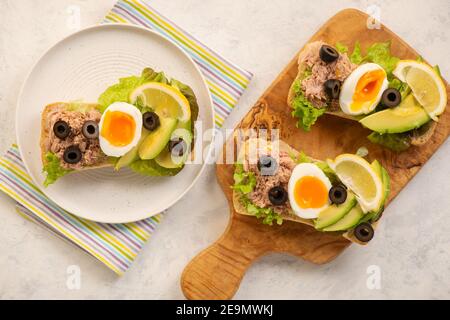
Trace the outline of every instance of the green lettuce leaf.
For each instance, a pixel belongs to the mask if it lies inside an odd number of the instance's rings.
[[[437,65],[436,64],[433,68],[437,74],[441,77],[442,75],[441,74],[440,67]]]
[[[253,172],[245,172],[242,164],[236,164],[235,169],[234,175],[233,176],[234,180],[234,184],[232,187],[233,189],[238,191],[242,193],[243,194],[247,194],[253,191],[255,186],[256,186],[256,178]]]
[[[171,86],[175,87],[185,96],[188,101],[190,105],[191,115],[191,126],[192,132],[194,129],[194,121],[196,121],[198,117],[199,109],[197,99],[192,89],[187,85],[175,79],[171,79],[170,84]]]
[[[283,219],[281,215],[277,213],[271,208],[262,208],[255,205],[244,195],[242,195],[240,199],[240,200],[243,206],[244,205],[248,213],[255,215],[257,219],[261,219],[263,224],[269,225],[273,225],[273,222],[275,222],[279,225],[281,225],[283,221]]]
[[[348,47],[345,45],[339,42],[338,41],[335,45],[336,48],[339,53],[347,53],[348,51]]]
[[[69,111],[84,112],[88,111],[89,107],[88,106],[90,105],[80,100],[75,100],[77,101],[71,101],[67,106],[67,110]]]
[[[300,84],[300,80],[296,80],[294,84],[293,89],[295,93],[295,96],[292,102],[292,106],[294,110],[292,111],[292,115],[298,118],[297,125],[298,128],[302,128],[306,131],[310,131],[312,125],[316,122],[319,117],[325,113],[326,108],[316,108],[304,95],[301,89]]]
[[[373,143],[379,144],[392,150],[396,152],[401,152],[407,150],[410,146],[410,139],[407,133],[379,134],[381,133],[373,132],[366,138]]]
[[[365,61],[376,63],[383,67],[387,73],[388,79],[392,79],[393,76],[392,73],[400,59],[398,57],[392,56],[390,51],[391,43],[390,41],[387,42],[375,43],[367,49],[367,55],[364,59]]]
[[[329,166],[327,162],[323,161],[318,161],[314,163],[325,173],[325,174],[333,185],[334,185],[340,182],[340,181],[336,174]]]
[[[272,208],[263,208],[259,207],[252,203],[248,197],[247,198],[247,194],[253,191],[256,185],[256,178],[253,172],[245,172],[242,164],[235,164],[235,171],[233,176],[234,180],[234,184],[231,188],[235,190],[240,193],[240,200],[241,204],[245,207],[248,213],[255,215],[258,219],[262,219],[262,224],[272,225],[275,220],[278,225],[281,225],[283,220],[281,216],[275,212]]]
[[[311,163],[314,161],[302,151],[300,151],[296,158],[294,160],[297,164],[304,163]]]
[[[389,81],[389,88],[393,88],[398,90],[400,93],[402,97],[402,101],[411,91],[411,90],[407,83],[405,83],[396,78],[394,78]]]
[[[60,160],[55,154],[51,152],[47,152],[45,156],[46,163],[43,168],[43,172],[47,173],[46,174],[46,178],[44,182],[44,186],[46,187],[54,182],[61,177],[73,171],[74,170],[62,168],[60,164]]]
[[[372,44],[367,50],[366,57],[362,53],[360,42],[357,41],[355,44],[354,49],[352,53],[349,57],[352,62],[359,65],[364,62],[371,62],[379,64],[386,72],[388,76],[388,80],[393,78],[392,72],[395,68],[397,64],[400,59],[396,57],[391,55],[391,50],[390,52],[391,45],[390,41],[386,42],[380,42]],[[339,52],[348,52],[348,48],[344,45],[337,43],[336,46]]]
[[[138,159],[130,164],[129,166],[133,171],[142,175],[151,176],[173,176],[180,172],[182,168],[170,169],[159,166],[154,160],[146,160]]]
[[[129,97],[132,91],[139,86],[145,83],[153,81],[168,84],[168,80],[163,72],[156,72],[150,68],[145,68],[142,72],[140,76],[132,76],[119,79],[119,83],[113,85],[107,88],[100,96],[98,100],[100,107],[100,112],[103,113],[106,108],[111,104],[115,102],[129,102]]]
[[[308,67],[304,69],[302,75],[301,74],[301,79],[305,79],[311,76],[312,74],[312,68]]]

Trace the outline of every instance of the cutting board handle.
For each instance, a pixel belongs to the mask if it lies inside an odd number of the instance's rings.
[[[239,287],[241,281],[248,267],[259,257],[264,254],[265,250],[259,245],[257,246],[247,239],[245,234],[233,234],[233,230],[239,230],[241,229],[229,226],[226,232],[217,242],[203,250],[187,265],[183,272],[181,279],[181,287],[186,298],[194,300],[219,300],[231,299]]]

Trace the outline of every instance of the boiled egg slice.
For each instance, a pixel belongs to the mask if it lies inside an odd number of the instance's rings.
[[[108,156],[119,157],[123,155],[135,146],[136,146],[141,136],[142,126],[142,114],[135,106],[124,102],[116,102],[107,107],[107,108],[102,115],[99,125],[100,134],[99,137],[100,146],[103,152]]]
[[[288,194],[291,207],[296,215],[302,218],[309,219],[313,219],[318,217],[319,213],[329,206],[329,199],[328,195],[332,185],[329,179],[319,167],[312,163],[301,163],[296,166],[293,171],[288,184]]]
[[[358,67],[347,77],[342,86],[339,101],[340,107],[345,114],[357,116],[355,115],[367,114],[373,111],[380,101],[383,93],[388,87],[388,82],[386,72],[380,65],[373,63],[367,63]]]

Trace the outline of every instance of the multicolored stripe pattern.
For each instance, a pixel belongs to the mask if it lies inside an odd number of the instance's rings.
[[[0,190],[8,195],[17,202],[17,209],[18,213],[44,227],[56,235],[80,248],[103,263],[117,274],[122,275],[130,266],[161,220],[162,214],[137,222],[125,224],[104,224],[78,218],[59,207],[46,197],[32,182],[21,159],[17,146],[13,145],[0,160]],[[159,32],[176,43],[187,52],[198,65],[204,75],[211,92],[216,113],[216,126],[220,127],[237,102],[250,81],[252,74],[229,62],[201,43],[192,36],[158,13],[143,1],[119,0],[105,19],[104,23],[125,23],[138,24]]]
[[[32,182],[21,159],[17,146],[13,145],[0,160],[0,190],[18,202],[17,210],[39,224],[42,225],[61,237],[68,240],[102,262],[118,274],[123,274],[131,264],[160,221],[161,214],[138,222],[123,224],[102,224],[82,219],[68,213],[49,200]]]
[[[104,20],[105,23],[129,23],[143,26],[158,32],[174,42],[187,52],[194,61],[198,65],[204,76],[211,93],[215,111],[215,123],[219,128],[222,124],[234,107],[236,103],[245,90],[253,75],[249,72],[228,61],[212,50],[208,48],[174,23],[163,16],[148,5],[146,1],[132,0],[119,0]]]

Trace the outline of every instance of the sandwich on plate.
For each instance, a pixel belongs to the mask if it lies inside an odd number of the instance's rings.
[[[354,51],[349,55],[348,47],[338,42],[335,47],[320,41],[309,43],[300,53],[298,59],[298,74],[289,91],[288,103],[293,110],[292,115],[298,119],[297,127],[309,131],[319,117],[325,113],[357,121],[373,132],[367,137],[371,141],[397,152],[405,151],[411,146],[418,146],[426,144],[433,134],[440,115],[444,112],[447,104],[446,87],[441,77],[438,67],[431,67],[420,58],[416,60],[401,60],[391,54],[390,43],[373,43],[363,56],[359,42],[354,45]]]
[[[266,225],[282,224],[284,220],[288,220],[309,225],[321,232],[332,232],[337,233],[356,243],[365,244],[373,238],[376,224],[382,214],[390,192],[390,179],[387,171],[376,159],[371,163],[356,154],[341,154],[333,160],[329,159],[324,161],[311,158],[280,140],[271,142],[256,138],[247,140],[241,145],[235,166],[233,192],[233,204],[237,213],[256,217]]]
[[[140,76],[132,76],[120,79],[118,83],[113,85],[100,95],[97,103],[71,102],[60,102],[47,105],[42,113],[40,146],[42,155],[43,169],[46,175],[45,186],[47,186],[66,174],[83,170],[109,166],[117,170],[127,167],[140,174],[152,176],[173,176],[181,171],[191,152],[193,141],[194,124],[198,115],[198,104],[194,93],[190,87],[174,79],[167,78],[163,72],[157,72],[147,67]]]

